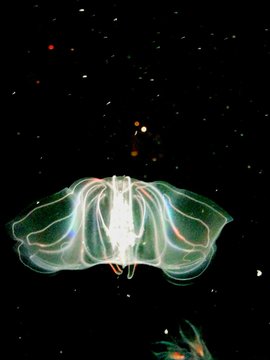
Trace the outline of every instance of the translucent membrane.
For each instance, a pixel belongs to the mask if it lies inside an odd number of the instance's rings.
[[[12,236],[18,243],[18,252],[21,260],[28,266],[42,272],[55,272],[68,269],[83,269],[100,264],[110,264],[116,274],[121,274],[124,267],[128,265],[128,277],[132,278],[136,264],[143,264],[161,268],[173,281],[184,280],[198,276],[208,265],[215,251],[215,242],[225,224],[233,219],[224,210],[208,199],[186,190],[179,189],[165,182],[159,181],[148,183],[127,177],[114,177],[104,179],[90,178],[79,180],[70,187],[37,202],[29,210],[9,224]]]

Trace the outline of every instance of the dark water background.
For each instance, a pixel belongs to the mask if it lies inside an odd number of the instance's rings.
[[[151,359],[152,343],[166,338],[163,331],[168,328],[170,335],[177,336],[179,326],[186,318],[197,327],[215,359],[269,360],[269,314],[268,197],[266,180],[269,134],[267,127],[269,120],[270,21],[266,9],[247,5],[240,9],[221,3],[214,6],[185,6],[168,4],[148,6],[135,2],[65,1],[27,1],[10,3],[7,10],[5,57],[7,64],[2,70],[8,75],[1,122],[2,188],[3,197],[1,224],[8,222],[30,203],[70,185],[79,178],[128,175],[145,181],[165,180],[180,188],[191,190],[214,200],[234,217],[234,222],[226,226],[217,242],[217,252],[206,272],[190,286],[178,287],[167,282],[160,270],[139,265],[132,280],[115,276],[108,266],[99,266],[83,271],[66,271],[52,276],[35,273],[22,265],[13,249],[14,242],[2,230],[2,278],[3,346],[8,345],[7,359],[35,359]],[[133,125],[136,120],[148,128],[145,134]],[[139,155],[130,156],[135,149]]]

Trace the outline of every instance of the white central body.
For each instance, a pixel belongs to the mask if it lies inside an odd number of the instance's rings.
[[[126,262],[129,258],[130,249],[131,250],[135,243],[136,237],[134,230],[134,226],[132,208],[131,181],[129,177],[125,177],[122,181],[116,180],[116,177],[113,177],[112,181],[113,189],[113,196],[112,207],[110,217],[110,221],[108,231],[108,235],[111,241],[111,244],[113,248],[119,256],[119,260],[122,265],[123,266],[127,265]]]

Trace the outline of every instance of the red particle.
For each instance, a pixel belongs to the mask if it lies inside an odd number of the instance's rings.
[[[48,45],[48,50],[54,50],[54,48],[55,48],[53,44],[49,44],[51,45]]]

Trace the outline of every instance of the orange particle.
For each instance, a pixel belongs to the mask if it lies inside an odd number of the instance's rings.
[[[140,124],[140,122],[139,121],[135,121],[134,124],[137,128]]]
[[[185,359],[185,355],[182,354],[178,352],[174,352],[170,354],[170,359],[173,360],[183,360]]]
[[[138,151],[136,150],[132,150],[131,152],[131,156],[134,157],[138,156]]]

